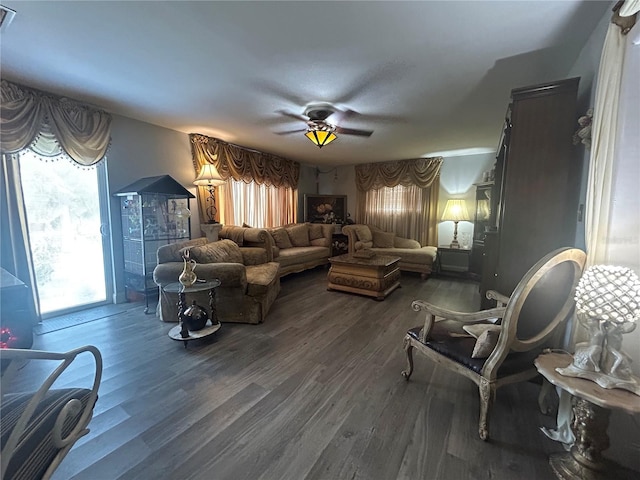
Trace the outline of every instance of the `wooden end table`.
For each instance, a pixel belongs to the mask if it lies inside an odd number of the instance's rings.
[[[568,366],[572,361],[572,355],[556,353],[549,353],[538,356],[535,361],[536,368],[550,383],[573,395],[572,401],[573,417],[571,429],[575,437],[575,442],[570,451],[551,455],[549,462],[556,476],[562,480],[576,479],[593,480],[638,479],[638,474],[603,458],[601,453],[609,447],[609,439],[607,431],[611,409],[619,409],[631,414],[640,413],[640,397],[623,389],[604,389],[594,382],[586,379],[563,376],[555,370]]]
[[[349,254],[345,254],[329,258],[331,265],[328,275],[328,290],[336,290],[373,297],[377,300],[381,301],[394,290],[400,286],[400,274],[399,265],[400,257],[384,255],[376,255],[371,258],[357,258]]]
[[[197,282],[191,286],[187,287],[177,282],[171,283],[163,287],[164,292],[174,293],[178,293],[178,315],[179,325],[172,328],[168,333],[169,337],[175,340],[183,341],[186,349],[188,341],[208,337],[220,329],[221,325],[217,317],[215,289],[221,284],[220,280],[214,278],[214,280],[203,282]],[[210,316],[204,328],[194,331],[189,331],[184,313],[187,308],[186,299],[186,294],[204,291],[209,290],[209,298]]]

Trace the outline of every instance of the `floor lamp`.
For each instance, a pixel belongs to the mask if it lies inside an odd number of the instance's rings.
[[[442,221],[454,221],[454,231],[453,240],[450,245],[450,248],[461,248],[457,239],[458,229],[458,221],[469,221],[470,219],[469,214],[466,207],[466,203],[464,199],[448,199],[442,217]]]
[[[224,184],[225,180],[220,175],[215,165],[206,163],[202,166],[198,176],[194,182],[194,185],[206,187],[210,196],[206,200],[207,204],[212,203],[206,207],[205,211],[208,218],[206,222],[210,224],[217,223],[215,219],[217,211],[215,203],[215,187]]]

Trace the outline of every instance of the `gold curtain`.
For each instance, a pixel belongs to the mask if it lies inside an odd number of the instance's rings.
[[[361,223],[370,223],[388,231],[394,231],[397,235],[415,239],[423,245],[438,245],[437,237],[439,182],[440,171],[443,161],[442,157],[435,157],[357,165],[355,169],[357,190],[356,201],[356,220]]]
[[[52,95],[2,80],[0,87],[1,104],[0,135],[2,139],[1,147],[3,153],[16,153],[24,149],[29,148],[39,155],[49,157],[65,155],[78,164],[85,166],[94,165],[104,158],[110,143],[111,116],[107,113],[69,99]]]
[[[254,182],[259,185],[289,189],[297,192],[300,172],[300,164],[294,161],[227,143],[221,140],[199,134],[190,134],[193,162],[196,176],[203,164],[210,163],[215,165],[222,178],[228,183],[215,190],[216,202],[223,211],[222,216],[226,219],[234,218],[232,202],[233,195],[230,180],[241,181],[247,183]],[[207,218],[203,208],[206,204],[206,198],[208,194],[205,189],[199,188],[197,194],[199,209],[201,218]],[[225,191],[220,192],[221,188]]]
[[[424,158],[355,165],[356,186],[358,190],[363,192],[384,187],[394,187],[397,185],[405,185],[403,186],[415,185],[425,189],[430,186],[438,176],[442,165],[443,157],[434,157],[432,158]]]

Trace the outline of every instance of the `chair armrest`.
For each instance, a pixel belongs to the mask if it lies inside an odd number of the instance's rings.
[[[2,449],[2,469],[0,477],[4,477],[7,466],[38,405],[43,399],[54,383],[75,359],[78,355],[86,352],[92,354],[95,365],[95,371],[88,401],[76,424],[66,437],[62,436],[65,420],[78,414],[81,410],[81,402],[77,399],[71,399],[62,409],[53,426],[52,433],[52,440],[56,448],[61,449],[73,444],[82,436],[90,432],[86,427],[90,420],[97,397],[102,374],[102,356],[96,347],[88,345],[63,353],[17,349],[2,349],[1,356],[3,361],[7,360],[11,362],[2,375],[3,393],[6,393],[8,383],[18,370],[29,360],[58,360],[62,363],[47,377],[42,385],[32,396],[16,423],[9,438]]]
[[[245,246],[254,247],[260,247],[265,249],[267,258],[265,263],[273,261],[273,248],[275,243],[270,233],[266,229],[258,228],[246,228],[244,236]]]
[[[198,279],[208,281],[210,280],[219,279],[223,288],[237,286],[245,288],[246,284],[246,269],[244,265],[239,263],[201,263],[196,265],[194,271]],[[179,281],[179,276],[182,272],[184,267],[183,263],[175,262],[170,262],[155,266],[153,274],[154,282],[161,287]]]
[[[510,298],[510,297],[504,295],[494,290],[488,290],[486,293],[486,298],[491,300],[492,299],[497,301],[498,303],[497,307],[501,307],[505,305],[509,302]]]
[[[459,312],[437,306],[421,300],[416,300],[412,302],[412,309],[417,312],[422,311],[426,311],[426,316],[424,326],[420,334],[420,340],[423,341],[427,338],[435,322],[446,320],[454,321],[464,324],[470,324],[477,323],[503,317],[505,310],[504,306],[475,312]]]

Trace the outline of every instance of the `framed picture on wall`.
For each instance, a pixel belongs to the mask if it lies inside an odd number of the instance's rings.
[[[304,194],[304,221],[314,223],[345,223],[347,214],[347,195],[320,195]]]

